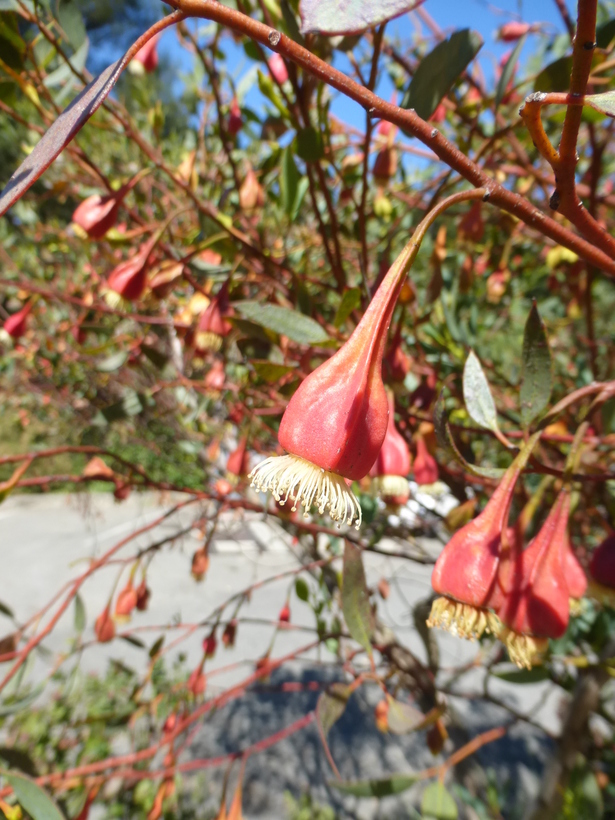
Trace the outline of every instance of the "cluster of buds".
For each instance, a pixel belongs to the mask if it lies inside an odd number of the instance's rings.
[[[567,628],[570,612],[570,598],[580,597],[585,591],[583,572],[572,552],[567,532],[570,504],[570,492],[567,486],[562,489],[540,530],[524,550],[520,528],[508,526],[508,517],[516,483],[538,437],[534,437],[509,468],[482,512],[453,535],[436,562],[432,577],[432,587],[441,596],[434,601],[428,625],[441,627],[462,638],[477,639],[485,632],[491,632],[504,643],[513,662],[527,668],[541,661],[547,649],[549,639],[562,637]]]

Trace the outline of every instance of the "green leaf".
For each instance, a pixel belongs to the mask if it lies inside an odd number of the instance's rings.
[[[498,429],[496,408],[489,384],[478,358],[472,350],[466,360],[463,375],[463,393],[467,411],[474,422],[483,428],[496,431]]]
[[[594,109],[610,117],[615,117],[615,91],[609,91],[604,93],[585,96],[585,103],[589,105]]]
[[[122,635],[121,638],[128,643],[138,648],[142,649],[146,648],[144,642],[140,639],[132,635]]]
[[[297,578],[295,582],[295,591],[299,599],[305,602],[307,602],[309,598],[309,589],[308,585],[305,580],[301,578]]]
[[[375,628],[374,617],[368,593],[362,558],[361,550],[349,541],[346,541],[343,562],[342,591],[342,610],[351,636],[371,655],[371,637]]]
[[[79,8],[79,4],[74,0],[57,0],[56,7],[56,17],[73,48],[78,49],[83,43],[86,38],[86,30],[82,14]]]
[[[387,694],[388,709],[387,718],[388,728],[391,733],[398,735],[404,735],[422,729],[431,724],[435,721],[440,713],[436,709],[431,715],[426,715],[410,704],[399,701]]]
[[[233,303],[233,307],[248,319],[269,329],[286,336],[293,341],[303,344],[313,344],[328,341],[329,337],[323,329],[316,321],[305,315],[290,309],[267,303],[261,303],[253,301],[239,301]]]
[[[348,701],[352,693],[352,689],[349,685],[339,682],[332,684],[326,691],[322,692],[318,699],[316,707],[316,718],[325,738],[326,738],[331,728],[339,719],[345,711]]]
[[[0,613],[11,619],[15,617],[14,616],[13,612],[7,605],[0,601]]]
[[[83,600],[79,594],[77,593],[74,600],[75,604],[74,623],[75,630],[78,632],[82,632],[85,628],[86,624],[86,612]]]
[[[344,323],[352,311],[359,307],[361,303],[361,291],[359,287],[347,289],[343,294],[342,299],[336,313],[334,320],[334,324],[336,328],[340,328]]]
[[[165,640],[165,636],[161,635],[154,643],[150,649],[148,654],[151,659],[155,658],[159,654],[161,650]]]
[[[26,810],[33,820],[66,820],[57,805],[45,791],[32,780],[24,775],[0,770],[0,774],[8,781],[22,807]]]
[[[17,14],[10,12],[0,14],[0,59],[11,68],[17,71],[21,71],[23,67],[26,49],[26,45],[23,39],[19,33]]]
[[[615,18],[597,27],[596,34],[596,45],[600,48],[607,49],[615,35]]]
[[[544,92],[556,92],[567,91],[569,87],[572,67],[572,56],[565,56],[556,60],[544,68],[537,76],[534,83],[534,90]]]
[[[291,146],[287,146],[282,153],[280,184],[281,203],[286,215],[291,216],[294,210],[299,190],[299,183],[301,176],[295,162]]]
[[[118,351],[96,365],[96,369],[100,372],[105,372],[107,373],[117,371],[126,361],[129,355],[124,351]]]
[[[523,684],[536,683],[550,678],[548,670],[543,666],[537,666],[531,669],[517,669],[509,671],[498,672],[498,671],[493,672],[494,676],[501,680],[511,683],[518,684]]]
[[[513,76],[516,64],[526,39],[526,35],[523,35],[518,41],[502,70],[496,90],[495,99],[495,108],[497,109],[506,93],[506,90]]]
[[[424,817],[434,818],[436,820],[457,820],[458,814],[458,808],[453,798],[446,788],[443,783],[438,780],[429,784],[423,793],[421,805],[421,812]]]
[[[258,376],[265,381],[269,383],[277,383],[284,376],[295,369],[294,366],[279,364],[267,361],[252,360],[252,364]]]
[[[330,786],[346,794],[353,795],[357,797],[374,797],[381,798],[402,793],[413,786],[417,781],[417,777],[410,775],[396,774],[385,778],[360,781],[329,781]]]
[[[332,35],[358,33],[411,10],[418,4],[418,0],[389,0],[380,3],[367,0],[302,0],[300,4],[300,12],[302,20],[301,34],[316,33]]]
[[[498,479],[502,477],[505,471],[503,469],[495,468],[481,467],[467,462],[460,452],[453,438],[448,421],[445,406],[443,392],[441,392],[436,403],[433,416],[436,435],[438,443],[448,456],[463,466],[464,470],[472,475],[483,477]]]
[[[415,72],[402,102],[402,107],[413,109],[423,119],[429,119],[441,101],[477,54],[483,43],[482,37],[476,32],[469,29],[455,31],[447,40],[442,41],[429,53],[421,61]]]
[[[521,385],[520,389],[521,417],[523,424],[527,427],[548,405],[552,390],[552,379],[551,356],[547,337],[544,325],[534,301],[525,326],[523,342]]]
[[[307,127],[297,132],[296,141],[296,152],[299,157],[307,162],[314,162],[324,158],[324,147],[322,134],[313,127]]]

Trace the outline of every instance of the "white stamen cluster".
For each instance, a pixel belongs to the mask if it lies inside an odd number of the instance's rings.
[[[271,491],[275,499],[281,506],[285,505],[289,498],[293,501],[292,512],[296,511],[298,504],[304,508],[304,517],[308,517],[308,512],[312,505],[316,505],[321,516],[327,509],[330,518],[334,521],[351,525],[356,521],[356,529],[359,529],[362,519],[362,512],[359,502],[342,477],[332,472],[323,469],[300,457],[291,454],[277,457],[271,457],[258,464],[250,474],[251,486],[262,492]]]

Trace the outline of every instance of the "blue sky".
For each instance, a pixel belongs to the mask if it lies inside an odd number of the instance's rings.
[[[493,3],[486,0],[427,0],[423,7],[445,32],[470,27],[480,32],[485,42],[478,59],[487,78],[492,78],[495,64],[510,45],[495,41],[495,33],[498,27],[508,21],[521,18],[529,22],[545,22],[554,34],[564,32],[564,27],[554,0],[497,0]],[[364,128],[364,113],[359,105],[337,94],[332,108],[336,115],[345,121],[360,128]],[[188,56],[179,47],[175,33],[168,30],[160,42],[160,52],[176,64],[180,61],[183,71],[190,72]],[[231,73],[238,79],[251,67],[242,48],[226,39],[224,45]],[[388,34],[404,36],[404,29],[413,25],[406,15],[388,24]],[[377,91],[385,98],[390,96],[393,85],[383,71]],[[247,103],[257,111],[260,107],[258,89],[254,89],[247,95]],[[536,38],[530,34],[521,59],[536,48]],[[336,51],[335,65],[343,71],[348,67],[345,58]],[[568,0],[567,4],[574,19],[576,4]]]

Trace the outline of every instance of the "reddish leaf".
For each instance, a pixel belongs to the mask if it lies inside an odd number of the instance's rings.
[[[412,10],[422,4],[425,0],[382,0],[377,4],[368,0],[331,0],[301,0],[300,13],[302,21],[301,30],[302,35],[313,32],[332,35],[343,34],[355,34]]]
[[[125,55],[107,68],[78,94],[47,131],[30,154],[11,177],[0,195],[0,217],[33,185],[98,108],[113,88],[126,64]]]

